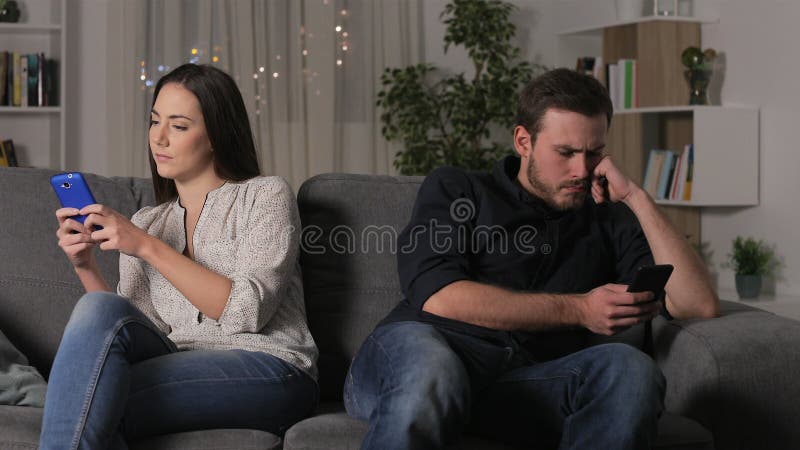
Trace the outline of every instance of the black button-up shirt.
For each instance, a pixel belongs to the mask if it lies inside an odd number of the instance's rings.
[[[595,203],[590,195],[578,210],[554,211],[538,198],[525,191],[517,181],[520,159],[511,155],[498,163],[492,172],[467,172],[449,167],[438,168],[427,177],[420,188],[409,224],[398,238],[398,265],[400,281],[406,297],[381,323],[411,320],[427,322],[446,329],[484,338],[501,345],[522,346],[538,359],[549,359],[573,352],[583,347],[588,333],[585,329],[566,329],[537,333],[500,331],[440,317],[421,310],[426,300],[441,288],[457,280],[470,280],[516,291],[552,293],[583,293],[607,283],[629,284],[637,268],[653,264],[653,256],[639,223],[632,211],[623,203]]]

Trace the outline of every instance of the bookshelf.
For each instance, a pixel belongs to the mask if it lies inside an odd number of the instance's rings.
[[[626,21],[607,20],[603,23],[584,26],[574,23],[556,36],[559,66],[574,68],[576,59],[582,56],[602,56],[605,63],[613,63],[624,58],[637,60],[639,84],[639,107],[615,112],[608,138],[607,147],[615,161],[626,174],[641,185],[651,149],[669,149],[680,152],[690,142],[694,147],[694,172],[691,201],[657,200],[665,214],[694,244],[700,241],[700,207],[737,206],[758,205],[759,141],[759,109],[751,106],[688,106],[689,92],[679,55],[688,46],[700,46],[700,25],[718,22],[717,17],[647,17]]]
[[[27,0],[18,3],[23,11],[19,23],[0,23],[0,51],[13,51],[25,54],[44,52],[47,59],[55,59],[58,63],[57,87],[58,97],[56,106],[41,107],[25,106],[0,106],[0,136],[4,139],[13,139],[20,165],[57,169],[64,169],[66,165],[66,123],[65,119],[66,91],[66,16],[67,0]]]

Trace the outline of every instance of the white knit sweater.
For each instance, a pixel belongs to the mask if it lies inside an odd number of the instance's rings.
[[[228,182],[208,194],[194,232],[193,244],[195,262],[232,280],[232,290],[219,321],[206,317],[157,271],[143,260],[120,253],[120,281],[117,288],[118,295],[126,297],[164,332],[181,350],[198,349],[240,349],[265,352],[291,363],[316,379],[317,348],[307,326],[299,261],[300,219],[292,189],[281,177],[258,177],[240,183]],[[186,245],[184,208],[176,200],[140,210],[130,219],[136,225],[182,253]]]

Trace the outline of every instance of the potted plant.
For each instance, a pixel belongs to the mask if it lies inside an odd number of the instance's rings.
[[[727,255],[727,261],[722,267],[734,269],[737,292],[741,298],[755,298],[759,295],[762,283],[762,276],[772,276],[778,264],[774,250],[763,241],[748,237],[744,238],[738,235],[733,242],[732,252]]]
[[[445,52],[451,46],[464,46],[474,69],[473,74],[459,73],[447,76],[432,64],[419,64],[402,68],[386,68],[382,78],[383,89],[378,93],[377,105],[381,107],[382,134],[388,141],[401,142],[404,148],[396,154],[394,164],[402,175],[425,175],[438,166],[450,165],[472,170],[489,169],[499,159],[513,151],[508,135],[515,118],[517,92],[537,73],[545,68],[519,59],[520,50],[512,42],[516,29],[509,19],[516,7],[500,0],[453,0],[447,4],[441,17],[446,27],[444,42]],[[499,141],[493,138],[497,131],[503,138]]]

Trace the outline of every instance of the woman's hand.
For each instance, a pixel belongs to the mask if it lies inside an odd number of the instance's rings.
[[[59,240],[58,244],[66,254],[69,260],[75,268],[86,269],[93,267],[95,264],[94,256],[92,250],[95,244],[88,227],[76,220],[69,218],[79,214],[79,210],[75,208],[61,208],[56,211],[56,216],[59,223],[59,227],[56,233]]]
[[[84,222],[85,229],[91,230],[93,226],[100,226],[104,229],[91,232],[91,240],[100,243],[101,250],[117,250],[129,256],[140,257],[141,250],[151,237],[144,231],[132,223],[129,219],[110,208],[99,204],[93,204],[80,209],[80,214],[89,215]]]

